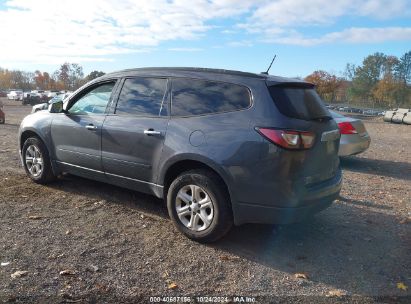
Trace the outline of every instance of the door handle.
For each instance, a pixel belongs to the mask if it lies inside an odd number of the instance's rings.
[[[91,124],[88,125],[86,125],[85,128],[89,130],[96,130],[97,128],[98,127]]]
[[[160,131],[156,131],[152,129],[147,129],[149,130],[144,130],[144,134],[150,136],[157,135],[161,135],[161,132]]]

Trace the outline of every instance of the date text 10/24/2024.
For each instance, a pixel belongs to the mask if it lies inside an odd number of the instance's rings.
[[[255,297],[241,296],[226,297],[224,296],[196,296],[192,297],[188,296],[156,296],[148,298],[151,303],[188,303],[192,302],[197,303],[255,303],[257,302]]]

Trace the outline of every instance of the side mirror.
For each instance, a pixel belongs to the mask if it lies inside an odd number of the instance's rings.
[[[49,112],[52,113],[60,113],[64,112],[63,109],[63,101],[59,100],[60,101],[57,101],[49,105]]]

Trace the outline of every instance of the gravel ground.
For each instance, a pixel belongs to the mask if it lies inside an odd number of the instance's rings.
[[[48,186],[37,185],[29,180],[20,166],[17,153],[17,138],[18,124],[31,108],[5,101],[6,125],[0,125],[0,256],[0,302],[31,302],[46,303],[75,302],[81,303],[150,302],[149,296],[192,296],[191,302],[202,302],[196,296],[236,296],[257,297],[254,302],[345,303],[410,303],[411,299],[411,131],[411,126],[383,123],[379,118],[364,121],[372,139],[370,150],[358,156],[343,159],[344,183],[340,198],[329,208],[308,221],[297,224],[280,226],[246,225],[234,228],[225,239],[211,245],[202,245],[189,240],[176,231],[168,217],[166,208],[162,201],[143,194],[72,176],[67,176]]]

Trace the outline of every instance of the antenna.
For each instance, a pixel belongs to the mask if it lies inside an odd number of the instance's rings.
[[[275,55],[272,60],[271,63],[268,68],[266,72],[262,72],[262,74],[268,75],[269,70],[270,70],[272,65],[275,60],[277,55]]]

